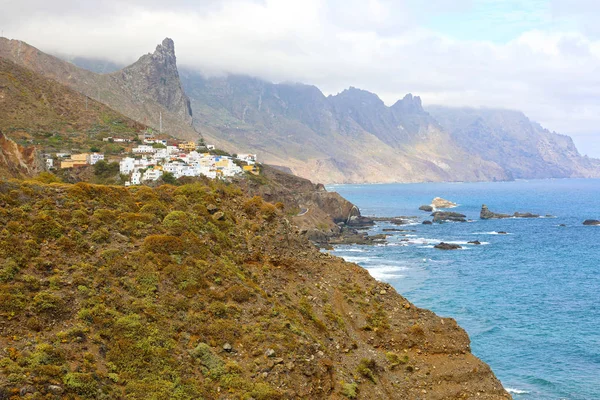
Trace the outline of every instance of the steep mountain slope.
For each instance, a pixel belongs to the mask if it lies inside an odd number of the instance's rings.
[[[98,74],[78,67],[70,63],[44,53],[21,41],[0,38],[0,57],[11,61],[68,86],[120,112],[128,117],[152,127],[158,128],[161,113],[164,131],[174,136],[196,140],[199,136],[191,125],[192,120],[188,100],[181,87],[178,75],[173,40],[165,39],[162,44],[158,45],[154,53],[142,56],[136,63],[119,71],[109,74]]]
[[[435,106],[426,108],[450,134],[454,141],[469,152],[495,162],[501,166],[515,178],[556,178],[579,177],[600,177],[600,160],[590,159],[580,155],[570,137],[549,131],[537,123],[530,121],[522,112],[507,110],[489,109],[453,108]]]
[[[468,337],[455,321],[415,307],[386,284],[375,281],[363,268],[319,252],[302,238],[274,205],[243,197],[235,185],[208,181],[191,185],[129,188],[83,184],[70,185],[12,181],[0,183],[0,398],[147,399],[382,399],[510,399],[487,365],[471,355]]]
[[[102,104],[53,80],[44,77],[26,68],[17,65],[5,59],[0,59],[0,129],[11,138],[21,144],[34,145],[41,151],[89,151],[91,146],[109,154],[119,148],[116,144],[102,142],[103,137],[116,136],[134,139],[138,133],[148,127],[130,119]]]
[[[391,107],[386,107],[375,94],[353,88],[334,96],[325,97],[317,87],[298,84],[274,84],[243,76],[231,76],[208,79],[195,72],[185,69],[180,73],[184,88],[191,100],[195,124],[209,140],[230,150],[257,152],[264,162],[288,166],[298,175],[322,182],[363,182],[483,180],[507,179],[501,168],[476,156],[470,156],[452,143],[448,135],[422,108],[418,97],[408,96]]]

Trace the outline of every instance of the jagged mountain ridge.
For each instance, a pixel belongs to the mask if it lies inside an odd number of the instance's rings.
[[[182,69],[181,75],[184,88],[191,100],[195,126],[210,140],[227,149],[257,152],[263,160],[269,163],[289,166],[297,175],[324,182],[469,181],[504,179],[509,178],[498,165],[468,154],[453,144],[447,133],[440,129],[439,124],[422,108],[420,98],[408,95],[391,107],[387,107],[376,95],[356,88],[351,88],[335,96],[325,96],[317,87],[300,84],[274,84],[254,78],[232,75],[222,78],[207,78],[189,69]]]
[[[336,95],[324,96],[317,87],[300,84],[274,84],[254,78],[230,75],[226,77],[207,78],[186,69],[182,74],[183,84],[192,101],[196,124],[212,139],[240,143],[266,153],[266,158],[275,163],[286,156],[294,173],[327,182],[456,181],[500,180],[522,178],[600,177],[600,161],[581,156],[569,137],[550,132],[517,111],[503,110],[465,110],[442,107],[423,108],[420,97],[409,95],[388,108],[376,94],[352,87]]]
[[[100,74],[80,68],[68,62],[47,54],[21,41],[0,38],[0,56],[78,91],[122,113],[126,116],[154,128],[158,128],[161,115],[164,131],[174,136],[195,140],[200,136],[192,127],[192,118],[188,99],[181,87],[176,64],[173,41],[168,38],[158,45],[154,53],[142,56],[137,62],[121,70],[108,74]]]
[[[456,143],[471,153],[479,155],[500,165],[516,179],[529,178],[549,178],[594,177],[600,176],[600,160],[582,157],[571,138],[545,129],[538,123],[532,121],[524,114],[518,111],[497,109],[453,108],[438,106],[433,106],[426,108],[447,130]]]

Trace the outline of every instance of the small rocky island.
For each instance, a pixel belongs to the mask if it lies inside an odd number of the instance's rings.
[[[461,245],[455,244],[442,242],[434,246],[434,248],[442,250],[453,250],[462,249]]]
[[[437,209],[450,208],[458,207],[457,206],[457,204],[451,201],[438,197],[437,197],[433,199],[431,206],[432,206]]]
[[[539,218],[540,215],[529,213],[524,213],[516,212],[513,214],[508,214],[496,213],[489,210],[487,206],[483,203],[480,213],[480,219],[494,219],[517,218]]]

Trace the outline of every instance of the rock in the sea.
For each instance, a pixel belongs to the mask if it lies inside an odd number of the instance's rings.
[[[513,216],[519,218],[539,218],[540,216],[540,215],[529,213],[523,213],[515,212]]]
[[[457,204],[448,200],[439,197],[435,197],[437,198],[434,198],[431,205],[436,208],[438,209],[443,208],[452,208],[457,206]]]
[[[456,222],[466,222],[466,215],[454,212],[446,212],[438,211],[431,214],[432,217],[433,215],[433,222],[453,221]]]
[[[507,235],[508,233],[504,231],[500,231],[496,233],[503,235]]]
[[[481,245],[481,242],[477,240],[473,241],[470,241],[467,243],[477,245]]]
[[[432,225],[432,221],[426,220],[421,223],[424,225]]]
[[[427,212],[431,212],[433,211],[433,207],[430,205],[423,205],[419,207],[419,211],[420,210]]]
[[[598,226],[600,225],[600,221],[598,220],[585,220],[583,223],[583,225],[590,226]]]
[[[497,219],[510,218],[511,216],[512,215],[506,214],[495,213],[490,211],[489,210],[487,206],[488,205],[483,204],[480,213],[480,218],[483,219]]]
[[[540,215],[527,212],[525,213],[516,212],[512,215],[508,214],[496,213],[489,210],[487,206],[483,203],[480,213],[480,219],[497,219],[514,218],[512,217],[521,218],[539,218]]]
[[[457,244],[454,244],[442,242],[434,246],[434,248],[444,250],[454,250],[463,248],[461,246]]]

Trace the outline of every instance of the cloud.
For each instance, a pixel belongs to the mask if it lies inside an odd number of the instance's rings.
[[[213,0],[205,1],[177,0],[170,2],[147,0],[85,2],[59,1],[14,1],[4,7],[0,20],[0,26],[8,36],[24,40],[44,51],[88,57],[102,57],[123,64],[132,62],[144,53],[151,52],[164,37],[172,37],[175,41],[179,64],[200,69],[209,74],[226,72],[249,74],[273,81],[295,81],[318,85],[325,93],[336,93],[351,85],[378,93],[386,103],[391,104],[408,92],[421,95],[425,104],[517,108],[550,129],[576,135],[579,144],[588,150],[600,125],[600,106],[597,101],[600,90],[600,39],[575,21],[587,21],[585,10],[600,10],[595,1],[575,0],[581,12],[565,9],[558,0],[536,0],[531,7],[509,7],[496,0],[423,1],[360,0]],[[510,40],[499,41],[478,33],[487,24],[495,24],[509,32],[510,21],[517,21],[519,29],[511,33]],[[455,34],[459,24],[469,24],[470,15],[477,15],[481,20]],[[589,154],[600,156],[600,147]]]

